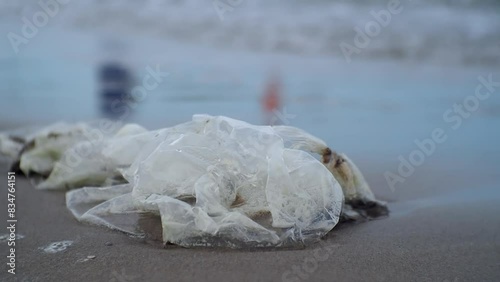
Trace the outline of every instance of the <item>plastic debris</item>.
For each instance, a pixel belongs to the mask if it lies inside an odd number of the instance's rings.
[[[67,207],[79,221],[105,226],[137,236],[145,235],[140,222],[148,215],[160,216],[163,241],[184,246],[264,247],[306,244],[317,241],[339,222],[344,201],[354,204],[347,208],[346,218],[368,217],[370,213],[356,211],[356,207],[370,208],[375,206],[386,212],[385,205],[376,200],[358,168],[345,155],[333,153],[323,141],[297,128],[286,126],[257,126],[223,116],[194,115],[192,121],[172,127],[149,132],[136,125],[125,125],[118,133],[95,140],[84,139],[97,129],[84,125],[59,131],[54,144],[49,141],[53,129],[35,137],[34,147],[21,154],[21,169],[27,174],[32,171],[47,176],[36,187],[40,189],[60,189],[84,187],[67,193],[66,198]],[[310,153],[320,154],[322,160],[315,159]],[[48,159],[46,151],[57,152]]]

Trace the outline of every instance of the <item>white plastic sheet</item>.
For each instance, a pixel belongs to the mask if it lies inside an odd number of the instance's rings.
[[[100,224],[134,234],[141,233],[134,224],[142,212],[160,214],[164,241],[186,246],[226,246],[233,247],[256,246],[275,246],[304,243],[318,239],[332,229],[339,220],[343,199],[342,189],[331,173],[316,159],[305,151],[285,147],[284,140],[273,127],[255,126],[225,117],[195,116],[192,121],[178,126],[148,133],[110,140],[109,146],[115,150],[103,150],[103,158],[117,167],[128,167],[121,172],[129,184],[104,188],[84,188],[67,193],[67,206],[79,220]],[[135,157],[125,158],[120,148],[126,148]],[[123,221],[123,214],[130,214],[130,222]]]
[[[185,246],[222,246],[231,247],[286,246],[314,242],[331,230],[339,221],[346,192],[349,199],[372,202],[376,200],[356,166],[344,155],[335,155],[323,164],[309,153],[315,153],[330,157],[330,150],[323,141],[297,128],[286,126],[257,126],[225,117],[214,117],[206,115],[194,115],[192,121],[169,128],[151,131],[132,124],[125,126],[115,134],[91,140],[87,136],[98,136],[96,128],[83,124],[75,126],[59,125],[40,132],[30,139],[30,148],[20,155],[22,171],[48,175],[36,187],[40,189],[61,189],[85,187],[66,193],[67,207],[79,221],[110,227],[134,235],[144,235],[140,222],[147,214],[160,216],[163,241]],[[349,216],[357,214],[353,210],[346,209]]]

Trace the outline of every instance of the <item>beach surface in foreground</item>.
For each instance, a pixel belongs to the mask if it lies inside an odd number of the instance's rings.
[[[77,222],[66,208],[64,192],[36,191],[25,178],[18,176],[16,195],[18,226],[17,234],[24,236],[16,241],[16,275],[8,274],[5,269],[0,275],[0,279],[6,281],[209,281],[421,281],[497,281],[500,277],[500,223],[498,219],[500,194],[498,189],[500,178],[492,167],[479,167],[474,170],[456,165],[423,165],[418,170],[393,192],[379,188],[388,186],[382,174],[387,170],[393,170],[397,163],[380,164],[370,160],[358,160],[359,165],[378,196],[389,202],[390,216],[382,219],[356,224],[350,223],[337,225],[320,243],[302,249],[272,250],[238,250],[210,248],[188,249],[170,245],[162,246],[161,242],[150,239],[132,238],[122,233]],[[52,242],[71,241],[71,245],[61,252],[47,253],[42,249]],[[0,252],[7,256],[8,248],[6,242],[1,242]],[[0,219],[6,223],[7,211],[0,213]],[[7,175],[6,165],[2,164],[1,175]],[[0,201],[6,203],[6,193],[1,193]]]

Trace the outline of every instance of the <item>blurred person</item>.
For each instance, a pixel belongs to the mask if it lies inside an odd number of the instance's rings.
[[[282,105],[282,83],[279,74],[273,74],[267,82],[261,101],[264,114],[265,124],[270,125],[274,125],[280,122],[278,120],[276,117],[276,112],[279,112]]]
[[[133,102],[133,98],[131,94],[132,87],[134,86],[134,77],[132,72],[123,58],[127,58],[127,47],[120,39],[112,37],[114,35],[107,35],[103,40],[102,38],[100,47],[102,54],[101,63],[97,66],[98,92],[100,104],[100,109],[101,115],[107,118],[116,119],[122,113],[115,108],[118,101],[123,102]]]
[[[111,118],[116,118],[119,113],[112,108],[116,101],[127,101],[133,99],[131,96],[131,90],[133,83],[133,79],[129,69],[119,62],[110,61],[101,64],[98,68],[99,92],[101,107],[101,114],[106,117]]]

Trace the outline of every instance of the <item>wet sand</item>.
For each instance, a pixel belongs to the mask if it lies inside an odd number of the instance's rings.
[[[37,191],[24,178],[18,177],[16,194],[17,202],[18,232],[26,237],[17,241],[17,275],[7,274],[5,264],[0,277],[3,281],[262,281],[500,281],[500,177],[493,167],[476,168],[441,165],[434,161],[427,162],[393,192],[388,189],[383,174],[385,170],[397,168],[397,162],[380,165],[380,161],[357,161],[380,199],[388,200],[391,213],[389,217],[364,223],[343,224],[334,228],[321,243],[303,249],[277,250],[187,249],[175,246],[162,247],[160,243],[148,240],[133,238],[121,233],[77,222],[66,208],[64,194],[60,192]],[[56,253],[45,253],[41,248],[53,242],[69,240],[74,242],[64,251]],[[8,247],[4,241],[0,246],[0,252],[5,262]],[[0,196],[3,208],[6,202],[6,192],[4,188]],[[6,223],[6,207],[2,209],[0,219]],[[6,175],[6,167],[2,164],[1,175]],[[1,183],[2,188],[6,187],[6,180]],[[88,256],[96,257],[82,262]]]

